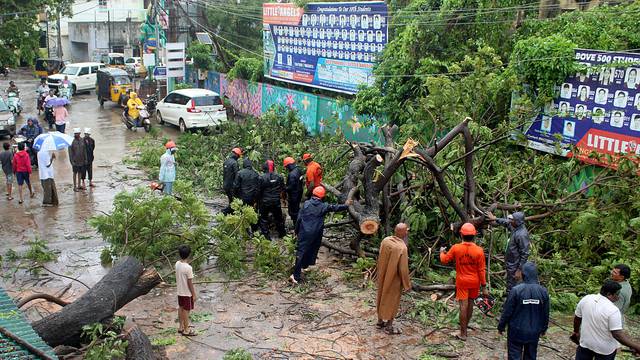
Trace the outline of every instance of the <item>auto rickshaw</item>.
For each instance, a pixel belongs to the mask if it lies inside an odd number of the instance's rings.
[[[101,55],[100,63],[101,62],[109,67],[113,67],[123,69],[125,69],[125,59],[124,54],[120,53],[110,53],[106,54]]]
[[[41,78],[46,78],[50,75],[57,74],[65,65],[64,61],[56,59],[44,59],[40,58],[36,60],[34,74],[35,72],[36,77]]]
[[[132,89],[132,82],[127,72],[121,69],[115,68],[107,68],[100,68],[97,72],[96,93],[101,106],[103,106],[105,101],[111,101],[120,105],[124,94],[126,94],[127,90]]]

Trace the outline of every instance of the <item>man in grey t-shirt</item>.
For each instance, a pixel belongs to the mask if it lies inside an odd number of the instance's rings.
[[[6,141],[3,145],[3,150],[0,154],[0,162],[4,173],[6,178],[6,194],[7,200],[12,200],[12,193],[13,171],[12,166],[13,154],[10,149],[11,145]]]

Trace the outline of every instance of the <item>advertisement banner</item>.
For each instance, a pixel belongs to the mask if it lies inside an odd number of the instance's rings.
[[[615,168],[621,156],[640,155],[640,94],[638,90],[640,83],[640,54],[576,49],[575,60],[589,68],[585,73],[578,73],[569,77],[560,85],[558,95],[536,118],[525,132],[529,147],[546,152],[577,158],[588,163]]]
[[[310,3],[303,9],[291,3],[263,3],[264,73],[266,77],[299,84],[346,93],[354,94],[360,84],[373,84],[372,72],[375,61],[388,42],[387,7],[385,3],[380,1],[366,2]]]

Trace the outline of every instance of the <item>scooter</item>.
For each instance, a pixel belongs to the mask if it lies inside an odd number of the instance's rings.
[[[70,84],[63,84],[59,89],[59,97],[64,98],[65,98],[69,101],[71,101],[72,95],[72,88],[68,85]]]
[[[14,114],[15,115],[19,115],[22,111],[23,110],[18,92],[11,91],[7,93],[7,104],[9,108]]]
[[[136,128],[135,122],[129,117],[127,108],[124,110],[121,117],[122,118],[122,122],[126,125],[128,129],[136,131],[137,128],[138,127],[143,127],[146,132],[149,132],[151,128],[150,116],[146,106],[144,105],[138,107],[139,113],[139,118],[138,125]]]

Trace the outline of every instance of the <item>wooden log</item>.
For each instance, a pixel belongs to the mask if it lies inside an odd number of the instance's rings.
[[[125,338],[128,342],[126,357],[127,360],[155,360],[157,357],[153,350],[152,344],[147,336],[137,325],[134,324],[129,326],[125,326],[124,335]]]
[[[450,291],[455,290],[455,285],[451,284],[442,284],[424,285],[414,284],[416,283],[412,284],[412,289],[415,291]]]
[[[83,326],[110,320],[119,309],[138,296],[148,293],[154,287],[160,283],[160,277],[152,270],[144,271],[142,264],[136,259],[132,257],[125,257],[114,265],[112,269],[95,285],[77,300],[66,306],[61,310],[33,323],[33,328],[47,344],[53,347],[61,345],[79,346]]]

